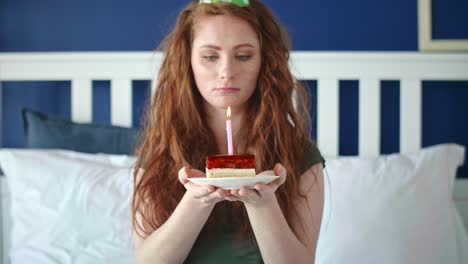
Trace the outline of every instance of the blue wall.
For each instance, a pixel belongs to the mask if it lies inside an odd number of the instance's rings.
[[[163,37],[171,28],[178,12],[188,1],[184,0],[158,1],[142,0],[138,1],[106,0],[97,1],[45,0],[0,0],[0,52],[49,51],[147,51],[154,50]],[[341,0],[315,1],[311,0],[291,1],[270,0],[266,1],[291,35],[294,50],[335,51],[418,51],[417,31],[417,0],[357,1]],[[468,146],[468,123],[465,116],[468,112],[468,82],[438,82],[424,81],[423,86],[423,146],[446,142],[455,142]],[[24,105],[58,116],[70,118],[70,83],[65,81],[61,82],[3,82],[3,118],[5,124],[3,128],[4,143],[6,147],[24,147],[19,111]],[[433,38],[454,39],[468,38],[468,0],[432,0],[433,6]],[[340,113],[344,115],[340,120],[340,155],[357,155],[358,82],[354,80],[342,80],[340,91]],[[399,152],[399,121],[399,81],[384,81],[382,85],[382,135],[381,149],[383,153]],[[106,80],[94,81],[93,96],[93,122],[110,124],[110,105],[109,84]],[[133,123],[137,126],[148,92],[148,84],[144,82],[134,82],[134,110]],[[309,85],[312,94],[316,94],[316,82],[310,80]],[[460,173],[468,178],[468,170],[464,169]],[[313,116],[316,109],[311,109]]]
[[[151,0],[127,1],[117,0],[113,1],[107,0],[94,1],[48,0],[44,1],[30,0],[1,0],[0,5],[0,51],[82,51],[153,50],[172,25],[179,10],[190,1],[184,0],[157,1]],[[417,50],[417,16],[416,0],[403,0],[383,1],[367,0],[355,1],[343,0],[313,1],[309,0],[291,1],[286,5],[284,0],[266,1],[290,33],[296,50]]]

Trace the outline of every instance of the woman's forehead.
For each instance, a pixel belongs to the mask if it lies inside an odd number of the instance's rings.
[[[222,45],[228,45],[237,46],[243,44],[249,44],[254,47],[258,47],[258,35],[248,22],[240,18],[230,15],[211,15],[209,16],[205,16],[199,19],[194,26],[194,34],[193,38],[194,46],[213,45],[217,46]]]

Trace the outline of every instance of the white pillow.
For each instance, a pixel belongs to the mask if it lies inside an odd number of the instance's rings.
[[[130,206],[133,187],[132,176],[135,158],[123,155],[87,154],[61,150],[19,150],[5,149],[0,151],[0,164],[6,176],[11,198],[11,218],[12,222],[10,259],[12,264],[33,263],[134,263],[133,242],[131,235],[131,217]]]
[[[448,144],[430,147],[411,155],[394,154],[372,158],[359,158],[355,157],[332,159],[327,160],[326,169],[325,207],[316,256],[316,263],[390,263],[438,263],[468,263],[468,236],[452,199],[456,168],[464,162],[464,148],[458,145]]]

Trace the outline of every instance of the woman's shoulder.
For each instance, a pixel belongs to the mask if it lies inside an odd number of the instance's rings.
[[[322,163],[323,167],[325,167],[325,160],[319,150],[315,142],[310,139],[307,139],[305,144],[303,145],[305,146],[304,153],[304,162],[305,168],[306,170],[319,163]]]

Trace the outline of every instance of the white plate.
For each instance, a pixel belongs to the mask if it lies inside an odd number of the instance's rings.
[[[234,177],[216,178],[212,178],[198,177],[188,178],[188,180],[196,184],[203,185],[212,185],[224,189],[239,189],[243,187],[254,188],[255,184],[260,182],[267,184],[280,177],[278,176],[258,175],[254,177]]]

